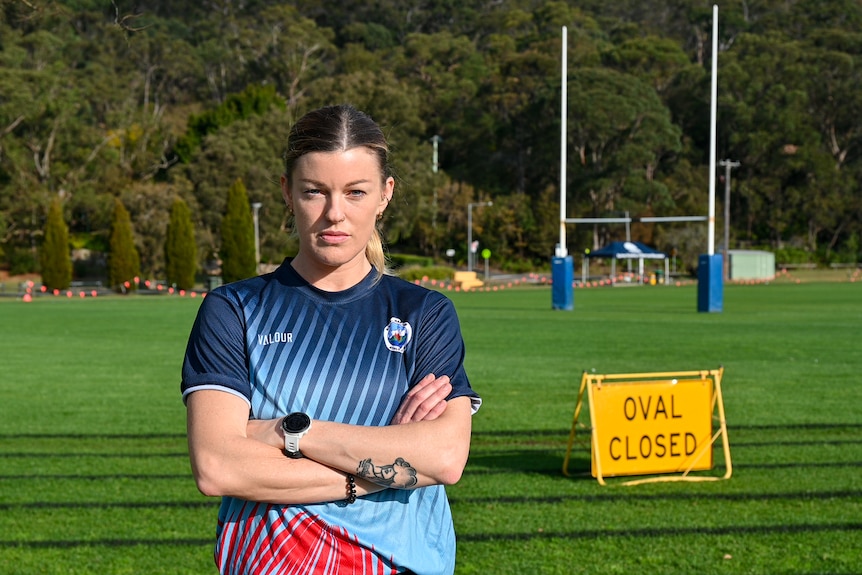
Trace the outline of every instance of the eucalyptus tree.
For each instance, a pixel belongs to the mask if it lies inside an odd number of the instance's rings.
[[[822,168],[812,170],[813,175],[808,182],[814,193],[806,193],[804,214],[807,219],[807,234],[809,247],[815,248],[821,241],[825,246],[827,254],[835,249],[840,239],[862,231],[862,214],[859,187],[862,182],[862,125],[859,120],[862,115],[862,94],[858,88],[862,83],[862,34],[831,29],[818,33],[806,42],[811,44],[802,54],[804,64],[808,70],[806,83],[810,116],[821,137]]]
[[[806,232],[799,219],[805,206],[812,206],[810,196],[828,191],[824,188],[808,186],[822,164],[817,158],[821,151],[821,139],[810,115],[810,98],[806,87],[808,75],[815,71],[804,63],[803,54],[808,47],[796,41],[789,41],[777,34],[763,36],[743,35],[726,58],[720,100],[723,119],[723,130],[727,135],[727,154],[742,163],[737,175],[740,201],[735,204],[741,216],[736,220],[745,222],[745,239],[755,242],[767,242],[777,248],[782,246],[790,239]]]
[[[666,185],[657,176],[660,164],[680,149],[680,129],[671,122],[669,110],[663,105],[652,87],[633,76],[601,68],[584,68],[576,71],[569,85],[571,139],[574,152],[570,168],[575,201],[592,217],[618,215],[623,211],[634,213],[650,209],[672,207],[672,202]],[[594,248],[605,241],[602,229],[597,227],[594,236]]]

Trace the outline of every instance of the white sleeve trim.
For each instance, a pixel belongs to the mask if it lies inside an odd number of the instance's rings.
[[[213,384],[204,384],[188,388],[183,393],[183,402],[187,401],[187,397],[192,393],[196,391],[207,390],[212,390],[226,392],[242,399],[251,409],[251,404],[248,398],[240,392],[224,386]]]

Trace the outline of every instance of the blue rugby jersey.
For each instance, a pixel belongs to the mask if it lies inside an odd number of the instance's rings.
[[[429,373],[450,376],[453,389],[450,398],[469,395],[475,412],[482,401],[471,388],[463,367],[464,347],[454,306],[443,295],[387,275],[377,281],[374,269],[360,284],[341,292],[323,292],[306,283],[286,261],[275,272],[217,288],[204,299],[190,336],[182,371],[183,398],[195,390],[216,389],[239,395],[249,403],[251,418],[270,419],[301,410],[316,419],[368,426],[387,426],[408,389]],[[445,574],[454,572],[455,542],[450,509],[443,485],[408,490],[388,489],[359,499],[351,506],[338,502],[309,505],[274,505],[224,497],[219,511],[215,560],[222,574],[398,573],[408,569],[418,574]]]

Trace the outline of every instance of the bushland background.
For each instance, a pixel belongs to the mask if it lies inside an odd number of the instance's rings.
[[[192,209],[199,275],[217,265],[228,188],[239,179],[247,188],[250,202],[260,202],[261,260],[275,264],[294,250],[277,184],[283,140],[292,121],[315,106],[347,101],[368,112],[384,126],[393,146],[401,187],[384,223],[391,250],[464,265],[469,203],[493,201],[493,206],[473,209],[474,237],[491,250],[496,267],[516,272],[546,266],[558,240],[560,71],[561,25],[569,29],[569,217],[703,215],[707,212],[711,3],[703,0],[486,1],[230,0],[187,2],[112,0],[0,0],[0,269],[10,275],[37,273],[50,203],[60,199],[79,280],[103,276],[115,199],[129,210],[143,278],[164,278],[166,229],[172,202],[181,197]],[[859,258],[862,223],[862,123],[862,5],[854,0],[762,0],[722,3],[719,45],[718,157],[741,163],[731,174],[730,247],[773,249],[778,263],[855,263]],[[681,269],[692,269],[706,242],[704,225],[633,224],[631,236],[679,257]],[[596,225],[570,229],[569,250],[576,253],[624,236],[620,225]],[[719,226],[723,226],[722,185],[719,181]],[[433,139],[438,143],[438,164],[433,167]]]

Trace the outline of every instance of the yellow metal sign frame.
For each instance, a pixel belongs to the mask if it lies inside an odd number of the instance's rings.
[[[594,401],[595,391],[607,385],[629,384],[649,386],[654,384],[701,383],[711,385],[711,399],[709,407],[710,427],[715,430],[708,441],[698,447],[691,455],[685,468],[681,471],[626,482],[622,485],[634,485],[646,483],[677,481],[715,481],[729,479],[733,472],[721,388],[723,368],[713,370],[632,373],[626,374],[594,374],[583,372],[562,469],[564,475],[569,476],[571,455],[576,443],[591,452],[592,473],[600,485],[606,485],[598,433],[596,405]],[[689,474],[694,471],[712,468],[712,446],[721,437],[726,473],[721,477]],[[590,426],[579,422],[586,396],[589,406]],[[589,443],[576,433],[579,429],[584,432],[589,431]],[[612,475],[640,475],[645,473],[639,472],[633,473],[617,472]],[[667,411],[667,406],[662,404],[661,410]]]

